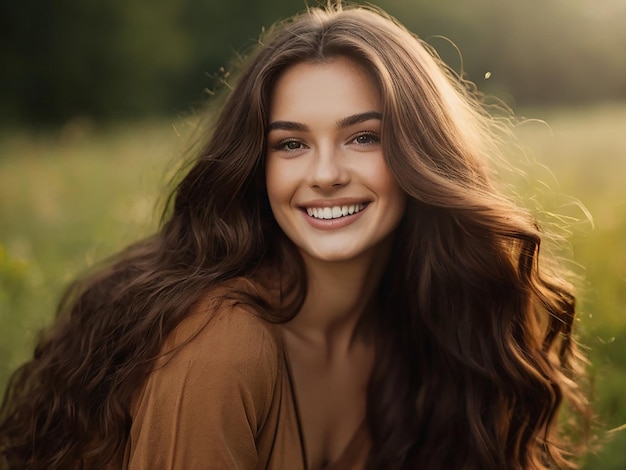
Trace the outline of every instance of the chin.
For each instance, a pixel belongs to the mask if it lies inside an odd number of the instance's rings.
[[[311,250],[299,248],[301,253],[305,259],[310,259],[329,263],[338,262],[344,262],[359,259],[365,252],[356,252],[353,247],[335,248],[324,250],[320,250],[319,247],[317,249]]]

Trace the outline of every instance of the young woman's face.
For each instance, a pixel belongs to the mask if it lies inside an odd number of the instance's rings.
[[[304,256],[326,261],[341,261],[355,258],[365,254],[375,254],[382,241],[389,237],[398,225],[405,208],[405,195],[390,172],[384,160],[381,147],[381,102],[375,86],[361,68],[347,59],[337,58],[327,63],[301,63],[288,68],[276,83],[271,100],[268,132],[266,174],[267,190],[273,214],[285,234],[297,245]]]

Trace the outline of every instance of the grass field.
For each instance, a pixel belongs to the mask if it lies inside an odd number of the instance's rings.
[[[0,133],[0,390],[4,390],[9,373],[29,356],[39,329],[50,321],[63,286],[88,266],[154,228],[158,217],[155,205],[187,142],[185,126],[178,120],[126,124],[95,129],[86,122],[76,121],[55,134],[18,131]],[[527,174],[525,187],[518,189],[527,201],[540,201],[545,208],[567,222],[572,247],[570,251],[575,261],[574,270],[585,277],[580,283],[580,333],[589,350],[596,390],[596,408],[600,417],[599,434],[604,441],[605,430],[626,424],[626,161],[626,106],[599,106],[592,108],[557,110],[536,110],[525,115],[547,122],[529,121],[518,128],[519,139],[528,150],[523,165]],[[626,433],[614,432],[597,454],[589,458],[585,468],[596,470],[626,470]],[[585,206],[593,218],[591,223],[580,204]]]

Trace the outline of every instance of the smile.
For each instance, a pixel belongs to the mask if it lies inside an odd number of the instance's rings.
[[[357,204],[318,208],[306,208],[306,211],[309,216],[318,219],[323,219],[327,220],[340,218],[357,213],[364,209],[367,205],[367,203],[360,203]]]

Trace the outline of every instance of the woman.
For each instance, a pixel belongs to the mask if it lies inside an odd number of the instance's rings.
[[[175,191],[161,231],[121,252],[108,267],[71,286],[61,303],[59,320],[39,343],[33,359],[15,373],[2,409],[0,450],[13,468],[84,468],[403,469],[540,469],[571,466],[569,448],[556,417],[563,402],[569,402],[586,421],[586,401],[578,386],[582,360],[572,336],[575,296],[555,265],[549,269],[539,249],[541,234],[532,218],[496,190],[487,163],[497,147],[494,124],[463,85],[453,78],[420,41],[381,12],[337,5],[309,11],[273,29],[241,73],[216,122],[212,135]]]

